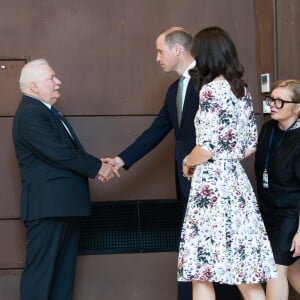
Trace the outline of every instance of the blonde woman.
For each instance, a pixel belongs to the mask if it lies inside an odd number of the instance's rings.
[[[255,167],[257,179],[259,202],[263,218],[271,243],[277,267],[278,277],[272,280],[267,283],[267,300],[287,300],[289,292],[288,281],[300,295],[300,231],[299,218],[300,196],[300,121],[299,117],[300,107],[300,81],[290,79],[276,81],[272,87],[270,96],[266,96],[266,103],[270,105],[271,113],[271,120],[265,123],[260,132],[258,146],[256,154]]]

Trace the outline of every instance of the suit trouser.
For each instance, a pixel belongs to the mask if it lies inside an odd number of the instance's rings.
[[[26,257],[25,266],[21,278],[20,290],[21,296],[21,300],[71,300],[73,295],[73,291],[80,229],[80,219],[67,217],[65,218],[62,217],[58,218],[48,218],[24,222],[27,229],[27,236]]]

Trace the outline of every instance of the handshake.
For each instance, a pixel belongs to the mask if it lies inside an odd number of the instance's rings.
[[[113,178],[115,176],[120,177],[119,171],[118,170],[125,164],[123,160],[119,157],[117,156],[113,158],[101,158],[102,164],[102,165],[99,171],[98,170],[97,178],[102,182],[107,182]]]

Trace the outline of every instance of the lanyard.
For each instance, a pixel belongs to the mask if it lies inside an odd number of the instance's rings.
[[[266,158],[265,163],[265,170],[269,169],[268,168],[269,162],[270,160],[278,150],[282,143],[283,139],[283,138],[290,129],[294,126],[298,119],[296,119],[283,133],[280,138],[276,146],[275,147],[274,151],[270,155],[271,146],[273,139],[274,135],[275,127],[273,127],[270,135],[268,145],[268,149]]]

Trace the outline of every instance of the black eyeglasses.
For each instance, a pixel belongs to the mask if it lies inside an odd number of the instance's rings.
[[[288,101],[278,98],[276,98],[276,99],[270,96],[266,96],[265,99],[267,105],[270,106],[272,102],[273,104],[274,102],[275,108],[279,109],[283,108],[284,104],[287,103],[299,103],[295,101]]]

